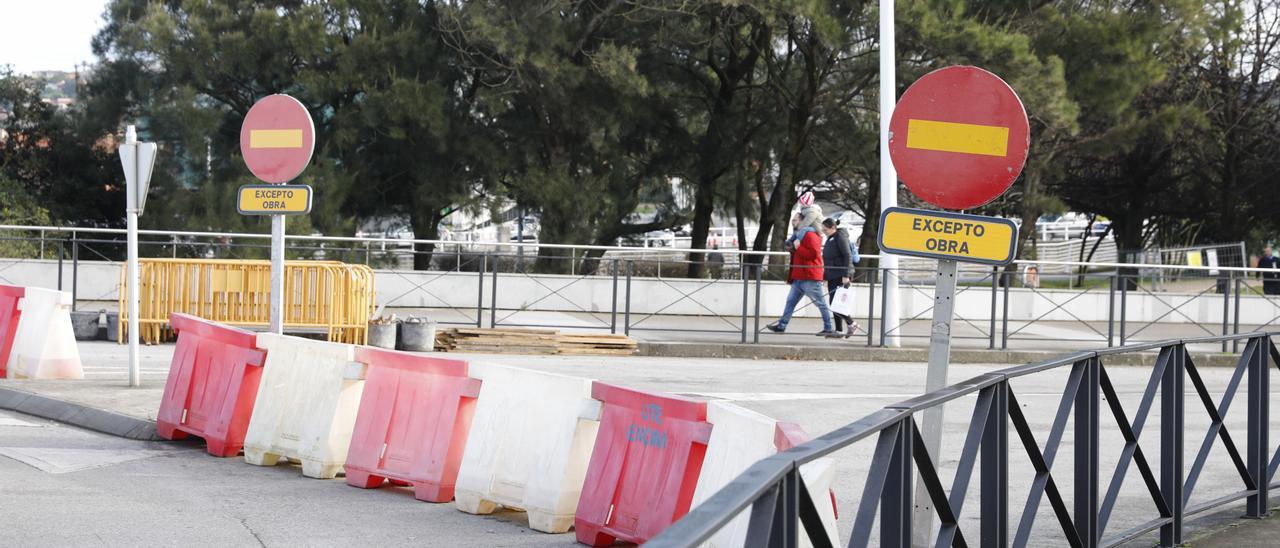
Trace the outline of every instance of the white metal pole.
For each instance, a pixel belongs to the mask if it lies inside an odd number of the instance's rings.
[[[270,286],[270,308],[269,331],[278,334],[283,334],[284,312],[284,299],[285,221],[285,215],[272,215],[271,263]]]
[[[884,210],[897,205],[897,175],[889,154],[889,129],[896,99],[896,70],[895,61],[894,0],[881,0],[879,28],[880,36],[879,66],[880,82],[880,182],[882,215]],[[883,281],[885,298],[883,323],[885,335],[883,343],[890,347],[899,347],[899,286],[897,274],[898,257],[882,252],[880,262],[885,274]]]
[[[123,167],[132,171],[134,176],[126,186],[127,198],[126,203],[127,225],[127,292],[129,296],[128,304],[129,387],[140,387],[140,351],[139,347],[140,333],[139,315],[140,311],[140,284],[138,242],[138,187],[141,183],[138,170],[138,161],[139,155],[135,154],[133,165]],[[127,128],[125,140],[126,146],[138,147],[135,126],[131,125]]]

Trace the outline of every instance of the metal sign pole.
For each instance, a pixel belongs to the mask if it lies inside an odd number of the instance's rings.
[[[956,289],[957,262],[953,260],[939,260],[938,264],[925,393],[933,392],[946,386],[951,342],[951,326],[953,318]],[[922,481],[916,480],[912,541],[912,546],[930,546],[935,522],[935,511],[927,490]],[[941,461],[940,448],[944,413],[942,404],[924,410],[922,434],[926,449],[936,465]]]
[[[138,157],[135,153],[124,169],[134,175],[126,178],[127,263],[128,325],[129,387],[140,387],[140,323],[139,319],[140,309],[140,283],[138,241],[138,187],[141,182],[138,172]],[[137,150],[136,128],[129,125],[126,132],[125,145]]]
[[[271,262],[270,287],[270,308],[269,331],[278,334],[283,334],[284,312],[284,301],[285,219],[285,215],[272,215]]]
[[[140,355],[139,350],[140,328],[140,279],[138,259],[138,217],[144,213],[149,183],[157,154],[157,145],[153,143],[138,143],[135,125],[126,128],[125,142],[119,146],[118,151],[126,181],[127,269],[126,291],[129,299],[125,309],[121,313],[127,313],[128,324],[127,328],[129,352],[129,387],[140,387]],[[73,279],[73,304],[74,308],[75,284]],[[73,255],[78,247],[73,245]]]
[[[889,153],[890,127],[896,101],[895,29],[894,18],[895,0],[881,0],[879,4],[879,23],[880,43],[879,58],[880,170],[881,211],[897,206],[898,179],[897,172]],[[884,275],[884,302],[882,324],[888,328],[882,338],[882,344],[889,347],[900,347],[899,330],[898,257],[882,252],[880,262]]]

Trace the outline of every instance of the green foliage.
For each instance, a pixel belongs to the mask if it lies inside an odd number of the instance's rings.
[[[797,194],[815,189],[823,200],[866,213],[872,227],[878,210],[877,2],[865,0],[570,1],[298,0],[112,0],[106,27],[94,40],[101,62],[80,93],[81,105],[62,113],[40,102],[30,82],[0,77],[0,105],[14,112],[1,126],[23,137],[4,146],[0,171],[58,222],[119,225],[124,207],[111,139],[129,122],[163,147],[144,227],[267,232],[267,220],[235,214],[234,189],[252,180],[238,153],[239,126],[252,103],[268,93],[290,93],[309,107],[317,127],[317,151],[302,181],[317,190],[313,215],[291,221],[291,233],[349,234],[369,219],[406,219],[419,239],[437,238],[439,224],[458,210],[498,219],[510,206],[539,215],[542,243],[604,244],[653,230],[691,223],[695,249],[702,249],[716,215],[760,224],[756,249],[778,248]],[[1280,99],[1273,73],[1278,15],[1240,0],[1122,0],[1103,2],[996,0],[898,0],[897,6],[898,91],[928,71],[954,64],[978,65],[1000,75],[1020,94],[1032,122],[1031,156],[1014,188],[981,212],[1022,218],[1026,239],[1040,214],[1070,209],[1111,218],[1122,249],[1157,241],[1271,239],[1280,228],[1280,198],[1270,177],[1280,166]],[[569,271],[569,263],[544,246],[537,268]],[[870,253],[875,230],[865,230],[861,248]],[[415,266],[427,268],[432,256],[420,253]]]
[[[0,174],[0,224],[9,225],[50,226],[51,222],[49,212],[17,182]],[[40,256],[40,243],[24,240],[31,237],[31,233],[13,232],[6,231],[0,234],[0,257],[11,258],[35,258]]]

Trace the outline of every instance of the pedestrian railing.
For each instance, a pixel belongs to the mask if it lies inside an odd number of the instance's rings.
[[[995,334],[995,280],[999,273],[994,271],[983,275],[962,279],[953,299],[969,292],[978,292],[990,286],[992,301],[990,323],[971,316],[967,310],[959,309],[955,310],[952,323],[953,329],[951,336],[953,340],[971,340],[988,341],[988,348],[994,348]],[[931,284],[921,283],[921,279],[927,276],[931,283],[937,270],[899,268],[895,270],[882,269],[884,278],[898,278],[900,288],[907,288],[913,293],[932,302],[934,298]],[[928,340],[931,336],[928,330],[913,334],[907,334],[904,328],[912,322],[930,322],[935,305],[930,305],[907,317],[901,318],[897,325],[888,325],[884,322],[880,322],[880,338],[882,347],[887,337],[911,338]],[[966,326],[975,333],[967,335],[954,328]],[[888,285],[882,285],[881,303],[887,303],[887,296],[884,292]],[[882,311],[882,318],[887,317]]]
[[[1083,342],[1093,344],[1105,344],[1109,347],[1114,346],[1116,289],[1116,275],[1106,275],[1108,302],[1106,328],[1100,328],[1092,322],[1080,317],[1070,309],[1071,304],[1097,295],[1100,291],[1084,288],[1063,293],[1044,291],[1035,286],[1023,287],[1032,294],[1034,304],[1044,303],[1049,307],[1034,318],[1026,320],[1010,320],[1008,312],[1009,289],[1012,284],[1012,276],[1006,273],[1000,273],[1003,291],[1004,309],[1001,322],[1001,339],[1000,348],[1007,349],[1010,340],[1034,341],[1063,341],[1064,337],[1059,333],[1052,336],[1036,335],[1026,331],[1054,313],[1060,312],[1070,317],[1073,325],[1083,326],[1082,338],[1073,338],[1071,342]],[[993,295],[993,308],[996,302]]]
[[[1171,298],[1157,294],[1142,283],[1139,278],[1121,277],[1121,287],[1122,327],[1120,333],[1120,344],[1124,345],[1131,341],[1141,341],[1138,336],[1148,329],[1169,317],[1180,317],[1201,331],[1197,336],[1211,336],[1226,333],[1230,302],[1230,284],[1225,276],[1219,280],[1223,283],[1217,283],[1191,295],[1181,297],[1182,303],[1175,304]],[[1200,305],[1200,297],[1211,296],[1220,289],[1222,294],[1223,318],[1222,333],[1215,333],[1207,327],[1197,322],[1186,313],[1185,308],[1193,303]],[[1131,331],[1124,312],[1128,300],[1127,295],[1131,292],[1145,295],[1168,308],[1163,313],[1148,321],[1138,323],[1138,327]]]
[[[714,333],[740,335],[740,343],[747,343],[749,305],[751,292],[752,272],[755,272],[755,283],[759,285],[761,268],[754,268],[748,264],[740,262],[736,266],[737,274],[737,282],[741,287],[742,303],[740,316],[733,318],[718,313],[700,299],[699,294],[709,288],[722,283],[735,283],[733,279],[725,280],[720,278],[689,280],[695,286],[686,288],[669,279],[657,278],[657,283],[677,296],[656,304],[655,311],[640,316],[633,320],[631,311],[633,274],[635,270],[635,259],[627,259],[626,266],[624,325],[624,333],[628,335],[633,331],[659,331],[664,329],[643,324],[681,303],[692,303],[700,313],[714,319],[711,328],[684,329],[685,332]],[[712,266],[703,261],[698,263],[705,267]],[[653,298],[650,294],[644,298]]]
[[[490,327],[546,327],[575,329],[608,330],[612,333],[617,333],[617,319],[619,280],[618,264],[616,260],[602,264],[608,267],[607,272],[575,270],[578,258],[571,255],[567,260],[571,265],[570,274],[553,277],[541,277],[532,275],[522,268],[501,276],[496,264],[491,274],[490,309]],[[611,278],[611,293],[610,308],[608,312],[592,311],[564,292],[592,278]],[[552,322],[532,320],[522,320],[521,317],[529,315],[529,310],[547,301],[560,302],[561,308],[585,318],[590,321],[576,324],[560,324]],[[498,308],[499,297],[502,290],[513,278],[526,280],[535,285],[542,295],[513,308]],[[499,260],[510,255],[494,254],[485,257]]]
[[[709,261],[710,251],[701,255],[706,278],[685,278],[695,252],[687,250],[438,241],[302,236],[287,239],[289,259],[335,260],[372,266],[391,287],[382,292],[382,307],[404,314],[432,314],[439,323],[484,327],[519,326],[606,330],[613,333],[678,332],[746,343],[776,342],[812,332],[795,328],[780,336],[764,329],[781,308],[778,288],[787,278],[786,254],[719,249],[724,263]],[[953,337],[970,346],[1005,349],[1048,343],[1115,346],[1157,338],[1232,334],[1280,325],[1280,296],[1261,292],[1256,269],[1054,262],[1055,266],[1089,269],[1082,288],[1044,290],[1005,269],[963,270],[959,294],[969,305],[957,308]],[[120,262],[125,249],[122,231],[112,229],[0,226],[0,246],[18,244],[32,259],[0,259],[0,281],[14,281],[18,265],[36,258],[57,262],[57,288],[70,288],[75,301],[116,301],[117,294],[105,287],[82,292],[83,265]],[[928,336],[929,307],[913,309],[889,326],[885,279],[897,278],[901,295],[931,302],[930,270],[907,267],[891,270],[874,266],[875,255],[863,255],[867,259],[854,268],[859,311],[852,317],[864,330],[849,342],[884,347],[898,340],[924,341]],[[270,247],[264,234],[141,231],[141,256],[157,258],[265,259]],[[1174,271],[1167,278],[1193,278],[1198,285],[1185,294],[1155,291],[1141,270]],[[665,321],[669,315],[699,316],[698,325]],[[814,306],[804,298],[796,313],[812,319]],[[535,294],[527,298],[514,293],[518,281]],[[593,302],[583,303],[581,290],[590,285]],[[1095,302],[1092,315],[1081,315],[1084,302]],[[1258,319],[1259,305],[1274,311]],[[434,245],[429,252],[413,246]],[[1256,314],[1240,315],[1246,306]],[[1011,302],[1024,306],[1011,311]]]
[[[910,546],[913,538],[913,491],[916,478],[925,485],[938,527],[930,527],[936,546],[1020,547],[1059,544],[1082,547],[1115,546],[1157,531],[1161,547],[1183,543],[1188,518],[1245,500],[1245,517],[1265,517],[1280,454],[1270,434],[1270,368],[1280,364],[1273,333],[1254,333],[1160,342],[1072,354],[1063,358],[996,371],[889,406],[813,440],[758,462],[647,544],[653,547],[689,547],[701,544],[745,510],[749,516],[748,546],[796,547],[803,533],[814,547],[830,546],[812,498],[800,476],[801,465],[853,445],[874,439],[874,450],[860,498],[852,511],[854,520],[847,546]],[[925,448],[917,419],[927,409],[975,394],[976,400],[950,487],[943,484],[938,458]],[[1069,372],[1046,438],[1038,438],[1010,380],[1065,369]],[[1214,400],[1186,345],[1240,340],[1245,345],[1224,392]],[[1105,363],[1115,355],[1158,351],[1137,408],[1125,409]],[[1154,509],[1146,521],[1118,532],[1109,527],[1128,473],[1135,467]],[[1240,481],[1228,493],[1193,505],[1190,499],[1207,467],[1214,446],[1225,448],[1229,462],[1212,464],[1234,471]],[[1116,422],[1123,444],[1114,472],[1106,476],[1099,456],[1103,403]],[[1034,475],[1024,507],[1011,517],[1009,472],[1011,463],[1030,464]],[[1194,408],[1198,400],[1210,420],[1194,460],[1184,460],[1184,444],[1191,432],[1186,417],[1188,402]],[[1243,438],[1233,436],[1224,421],[1242,383],[1246,386],[1247,421]],[[1153,409],[1159,412],[1158,442],[1158,454],[1146,454],[1139,443]],[[977,491],[978,534],[967,537],[961,525],[966,499]],[[1049,539],[1034,524],[1043,502],[1048,502],[1059,527]],[[1063,446],[1075,454],[1069,474],[1054,470],[1053,466]],[[1011,432],[1021,443],[1025,454],[1017,454],[1008,442]],[[974,469],[979,470],[980,483],[971,487]],[[1063,495],[1071,493],[1071,506]]]

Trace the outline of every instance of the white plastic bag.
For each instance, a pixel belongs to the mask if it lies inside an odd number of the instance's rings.
[[[848,287],[838,287],[829,305],[831,312],[845,316],[853,316],[854,294],[852,289]]]

